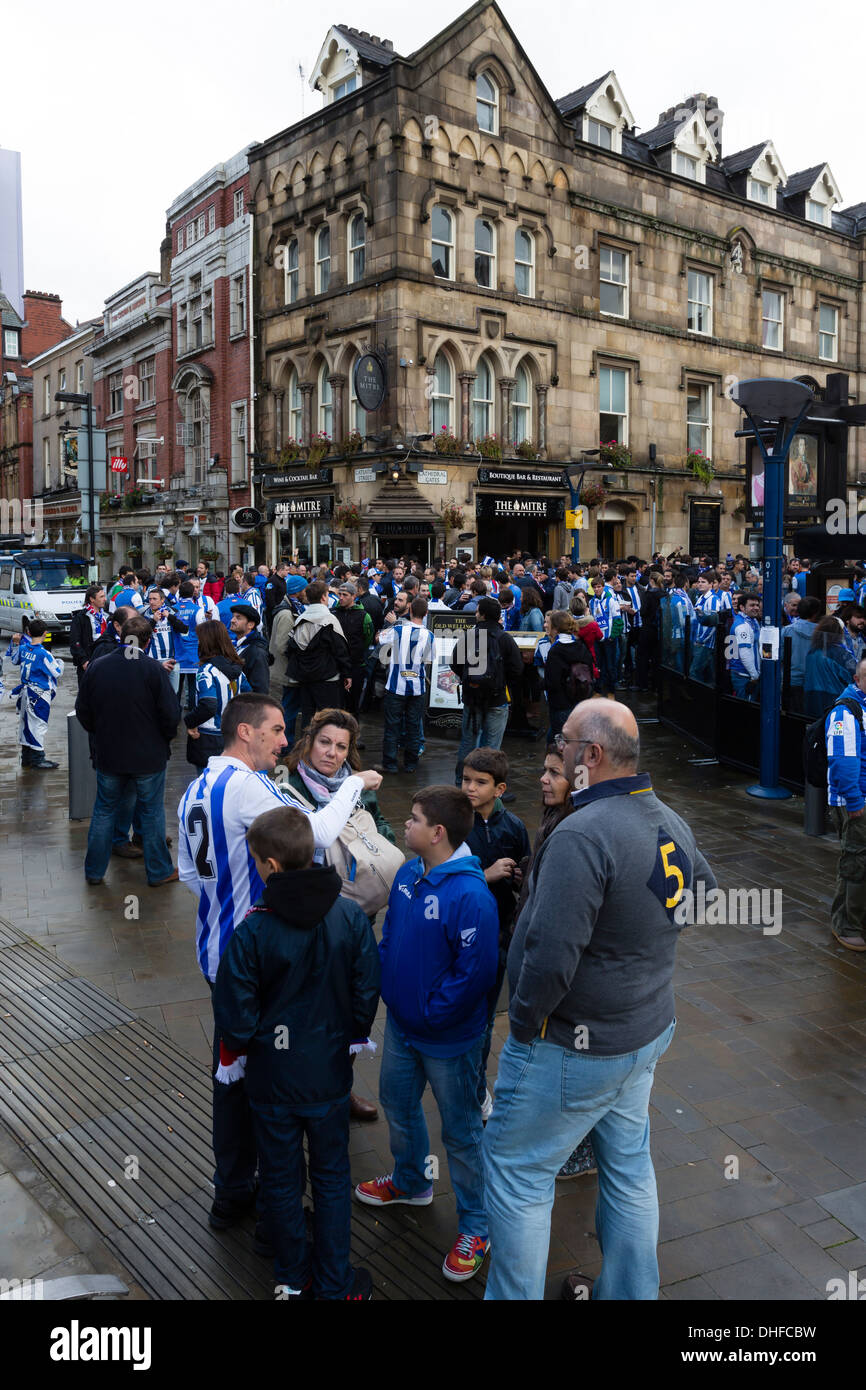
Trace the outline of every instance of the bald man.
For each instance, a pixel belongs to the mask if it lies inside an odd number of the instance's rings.
[[[716,882],[686,823],[655,796],[648,775],[638,773],[639,735],[633,713],[623,704],[589,699],[572,710],[557,741],[563,756],[564,774],[575,787],[572,813],[548,836],[531,870],[528,898],[518,921],[508,956],[510,1034],[500,1056],[493,1111],[484,1135],[486,1190],[492,1260],[485,1297],[492,1300],[543,1300],[555,1179],[561,1166],[590,1131],[598,1169],[597,1235],[605,1259],[598,1281],[582,1280],[580,1298],[654,1300],[658,1297],[658,1197],[650,1153],[648,1109],[655,1065],[670,1043],[675,1027],[672,976],[684,894],[702,880],[709,891]]]

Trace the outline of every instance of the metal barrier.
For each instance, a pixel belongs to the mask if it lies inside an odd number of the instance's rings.
[[[67,716],[68,774],[68,812],[70,820],[84,820],[90,818],[95,800],[97,787],[96,772],[91,763],[89,737],[72,710]]]

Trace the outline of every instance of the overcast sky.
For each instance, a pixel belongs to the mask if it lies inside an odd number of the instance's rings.
[[[396,51],[408,55],[469,7],[458,0],[408,6],[404,0],[340,0],[333,8],[274,0],[148,0],[147,5],[125,6],[114,0],[42,0],[16,9],[5,27],[6,48],[0,92],[0,144],[22,153],[25,286],[61,294],[69,321],[98,315],[107,296],[146,270],[157,270],[166,209],[176,196],[212,166],[301,118],[303,97],[298,65],[309,75],[330,23],[343,22],[393,40]],[[540,0],[506,0],[501,7],[550,93],[555,98],[615,68],[639,128],[651,129],[661,112],[695,91],[715,95],[725,115],[723,145],[726,154],[771,137],[787,174],[828,161],[847,205],[866,199],[861,114],[854,101],[862,86],[863,21],[861,0],[841,0],[827,11],[803,0],[757,0],[700,7],[691,0],[624,0],[604,6]],[[322,98],[304,86],[304,113],[318,109]]]

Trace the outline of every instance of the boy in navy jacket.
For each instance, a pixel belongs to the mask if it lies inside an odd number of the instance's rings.
[[[420,1101],[429,1081],[440,1111],[443,1139],[457,1205],[459,1233],[443,1264],[443,1274],[453,1281],[464,1281],[478,1272],[489,1249],[481,1148],[482,1120],[476,1094],[482,1046],[488,1020],[488,998],[496,978],[499,926],[496,904],[479,863],[464,843],[473,826],[474,811],[468,797],[458,788],[433,785],[416,794],[405,834],[407,847],[418,856],[400,869],[393,883],[380,946],[383,998],[388,1010],[380,1079],[380,1099],[389,1123],[391,1148],[395,1161],[393,1173],[358,1185],[354,1192],[361,1201],[378,1206],[389,1204],[430,1205],[437,1170]]]
[[[351,1181],[348,1148],[352,1072],[350,1052],[365,1044],[379,999],[380,962],[369,920],[358,905],[340,896],[341,880],[333,868],[313,864],[313,833],[308,816],[288,806],[257,816],[246,836],[265,889],[260,899],[232,935],[220,961],[212,999],[221,1045],[217,1080],[231,1084],[244,1075],[256,1137],[266,1233],[274,1250],[275,1298],[282,1301],[313,1297],[328,1300],[367,1300],[373,1295],[370,1273],[350,1266]],[[302,1198],[305,1184],[304,1140],[306,1135],[314,1206],[314,1242],[308,1249]]]

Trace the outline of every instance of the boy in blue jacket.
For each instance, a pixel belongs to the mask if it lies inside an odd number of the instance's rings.
[[[442,1131],[457,1208],[459,1233],[443,1264],[443,1274],[454,1282],[469,1279],[479,1270],[489,1249],[482,1160],[482,1119],[476,1093],[483,1041],[488,1021],[488,997],[496,979],[499,928],[497,907],[479,862],[464,843],[473,826],[474,808],[464,792],[452,786],[431,786],[417,792],[405,830],[406,846],[418,856],[399,870],[393,884],[379,949],[382,967],[382,997],[388,1008],[380,1078],[380,1100],[388,1118],[394,1172],[356,1186],[357,1199],[372,1205],[429,1205],[434,1197],[431,1179],[438,1175],[420,1100],[429,1081],[441,1114]]]
[[[259,901],[233,933],[220,960],[213,995],[214,1014],[221,1042],[217,1080],[230,1084],[244,1075],[255,1130],[266,1234],[274,1248],[275,1299],[370,1300],[373,1282],[368,1271],[350,1266],[351,1183],[348,1147],[352,1072],[350,1051],[365,1045],[379,999],[380,966],[375,940],[367,915],[356,904],[340,896],[341,881],[334,868],[313,864],[313,831],[308,817],[298,809],[279,807],[254,819],[246,838],[265,888]],[[314,1207],[312,1252],[307,1244],[303,1200],[305,1183],[304,1140],[306,1135]]]

